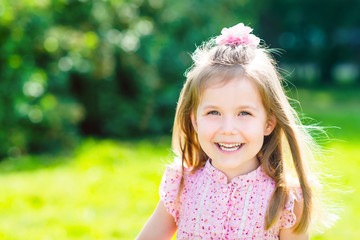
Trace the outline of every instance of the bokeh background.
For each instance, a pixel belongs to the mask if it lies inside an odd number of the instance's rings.
[[[342,202],[341,218],[334,227],[322,233],[314,232],[312,239],[360,239],[360,201],[359,186],[360,156],[360,1],[356,0],[252,0],[16,0],[0,0],[0,220],[0,239],[134,239],[158,202],[158,186],[166,162],[171,161],[170,138],[177,98],[185,79],[184,72],[191,64],[190,53],[203,41],[219,34],[223,27],[230,27],[241,22],[254,28],[254,34],[262,38],[270,48],[282,49],[275,55],[282,73],[288,81],[286,88],[289,96],[302,104],[293,103],[305,123],[325,126],[330,138],[321,137],[320,143],[326,150],[324,164],[335,177],[326,177],[326,182],[338,187],[339,191],[328,195]]]

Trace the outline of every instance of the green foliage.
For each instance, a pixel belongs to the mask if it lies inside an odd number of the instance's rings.
[[[52,151],[62,148],[71,148],[77,141],[80,134],[89,134],[101,136],[124,137],[147,134],[161,134],[170,132],[177,97],[183,81],[182,75],[186,67],[190,66],[190,58],[186,53],[194,49],[194,43],[200,44],[202,40],[219,31],[224,22],[237,23],[237,13],[242,13],[242,20],[248,22],[251,18],[249,13],[240,7],[247,3],[236,4],[232,1],[223,1],[237,7],[229,14],[226,8],[218,8],[219,3],[213,0],[208,3],[208,11],[198,13],[201,4],[190,1],[172,1],[152,0],[148,1],[92,0],[44,0],[38,1],[28,0],[16,1],[0,0],[0,7],[0,70],[2,74],[0,85],[0,120],[2,128],[0,135],[0,158],[7,156],[14,157],[28,153]],[[213,19],[215,12],[224,16],[219,22]]]
[[[355,27],[358,17],[356,6],[349,8],[352,4],[345,4],[339,1],[331,1],[325,6],[308,1],[297,1],[291,2],[280,0],[274,2],[264,1],[241,1],[227,0],[221,1],[161,0],[0,0],[0,70],[1,74],[0,89],[0,159],[7,156],[15,157],[29,153],[49,152],[74,146],[81,136],[91,135],[121,138],[136,136],[170,134],[177,98],[184,80],[183,73],[191,64],[189,53],[204,40],[219,33],[224,26],[229,27],[241,21],[252,26],[256,34],[264,38],[271,47],[283,47],[287,52],[282,62],[284,68],[294,73],[293,79],[318,80],[332,80],[332,74],[344,82],[356,82],[360,74],[356,63],[358,55],[352,54],[359,47],[358,34]],[[318,14],[318,8],[326,10],[330,15]],[[343,9],[346,18],[339,17],[339,8]],[[338,19],[335,26],[332,20],[334,16]]]
[[[61,145],[65,147],[72,146],[77,134],[76,124],[84,118],[84,107],[75,100],[68,90],[68,72],[61,70],[62,63],[66,62],[62,56],[69,54],[68,48],[72,45],[65,46],[66,41],[80,44],[79,40],[68,35],[68,39],[63,41],[56,39],[56,35],[63,35],[64,28],[54,25],[56,21],[56,11],[52,12],[47,10],[51,7],[60,11],[66,2],[59,2],[51,6],[49,1],[1,1],[0,42],[0,70],[2,74],[0,85],[0,105],[1,111],[0,120],[2,127],[0,135],[0,158],[6,155],[15,156],[29,152],[38,152],[57,149]]]

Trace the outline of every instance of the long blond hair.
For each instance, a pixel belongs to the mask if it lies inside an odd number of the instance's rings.
[[[172,139],[172,147],[175,154],[182,159],[182,165],[191,168],[193,172],[203,167],[209,158],[201,148],[191,121],[190,113],[196,110],[200,100],[202,91],[217,78],[225,82],[236,77],[246,77],[255,82],[262,97],[263,104],[267,112],[267,116],[274,116],[277,122],[276,127],[270,135],[265,137],[263,146],[260,152],[261,158],[261,164],[264,170],[275,182],[276,186],[268,207],[266,217],[266,230],[274,224],[285,205],[290,191],[290,184],[287,180],[288,169],[292,169],[303,194],[303,210],[301,219],[294,232],[298,233],[307,231],[311,220],[314,199],[312,187],[317,182],[309,172],[307,162],[314,157],[314,150],[317,146],[315,142],[301,122],[296,112],[291,106],[283,88],[282,78],[277,69],[276,63],[270,54],[270,50],[263,47],[256,47],[241,45],[216,45],[215,41],[212,39],[197,48],[193,55],[194,64],[186,73],[186,81],[180,95],[176,111]]]

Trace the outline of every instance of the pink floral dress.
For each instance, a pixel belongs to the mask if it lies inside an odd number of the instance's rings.
[[[275,187],[275,183],[270,177],[266,175],[261,166],[255,170],[247,174],[235,178],[228,184],[227,179],[223,173],[211,165],[209,160],[204,167],[193,174],[185,168],[184,186],[178,202],[177,195],[179,188],[181,176],[181,167],[168,166],[164,174],[160,186],[160,197],[169,213],[174,216],[178,228],[177,233],[177,239],[260,239],[279,239],[279,233],[281,228],[291,228],[295,223],[296,217],[293,212],[294,200],[300,201],[302,197],[300,191],[296,192],[291,192],[285,207],[279,219],[269,230],[265,230],[265,217],[268,204]]]

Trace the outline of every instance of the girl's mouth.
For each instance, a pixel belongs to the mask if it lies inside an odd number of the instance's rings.
[[[220,150],[228,152],[231,152],[239,150],[243,145],[242,143],[230,143],[232,144],[224,143],[216,143],[217,146]]]

